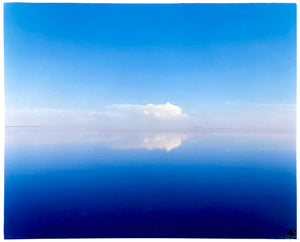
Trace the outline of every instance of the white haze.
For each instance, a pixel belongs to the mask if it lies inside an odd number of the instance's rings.
[[[101,110],[74,110],[52,109],[41,108],[31,109],[26,109],[6,110],[5,122],[6,126],[44,126],[74,128],[100,129],[121,130],[128,130],[163,131],[194,130],[200,128],[210,128],[221,129],[219,128],[265,131],[275,132],[280,131],[295,131],[296,125],[295,106],[287,105],[254,103],[250,105],[241,105],[231,102],[226,103],[230,108],[217,110],[217,109],[193,111],[189,113],[185,112],[180,106],[168,102],[164,104],[147,104],[143,105],[125,104],[110,105]]]

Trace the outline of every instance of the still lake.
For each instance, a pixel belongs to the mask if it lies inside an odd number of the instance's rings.
[[[190,238],[282,238],[287,232],[296,228],[296,139],[294,134],[282,133],[200,132],[195,133],[187,132],[150,132],[77,130],[29,127],[7,127],[6,132],[5,161],[5,172],[4,231],[6,239],[37,238],[117,238],[121,237]]]

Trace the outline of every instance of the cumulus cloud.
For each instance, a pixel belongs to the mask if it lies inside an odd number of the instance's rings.
[[[184,121],[188,116],[187,114],[183,113],[180,107],[167,102],[166,104],[157,104],[135,105],[130,104],[114,105],[107,106],[104,110],[71,110],[49,109],[34,109],[12,110],[6,110],[6,126],[63,126],[67,127],[71,126],[118,129],[157,129],[169,127],[179,127],[184,125]]]
[[[211,128],[232,128],[254,130],[294,131],[296,127],[295,105],[258,103],[250,105],[246,104],[238,106],[236,105],[223,109],[203,109],[196,112],[190,112],[191,116],[185,113],[180,106],[168,102],[164,104],[151,104],[139,105],[131,104],[111,105],[107,106],[100,110],[71,110],[49,109],[34,109],[12,110],[6,110],[6,126],[51,126],[68,128],[72,127],[89,129],[122,130],[141,130],[163,132],[167,131],[194,130],[194,127]]]
[[[156,104],[136,105],[126,104],[116,105],[112,105],[108,106],[109,110],[112,110],[122,112],[126,112],[131,113],[136,112],[136,114],[144,115],[146,117],[162,120],[173,120],[187,118],[188,116],[187,114],[183,113],[181,108],[168,102],[165,104]]]
[[[147,104],[145,107],[144,114],[147,116],[152,116],[159,119],[179,119],[188,117],[188,115],[182,112],[182,109],[178,106],[172,104],[168,102],[165,104],[161,104],[157,105],[151,104]]]

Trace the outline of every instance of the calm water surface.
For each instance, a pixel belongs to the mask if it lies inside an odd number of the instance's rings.
[[[290,134],[200,133],[159,133],[107,131],[77,131],[46,128],[6,128],[5,173],[5,238],[66,238],[127,237],[242,238],[282,238],[286,232],[296,228],[296,165],[295,136]]]

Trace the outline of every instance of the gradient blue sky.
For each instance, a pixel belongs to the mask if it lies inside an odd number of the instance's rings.
[[[187,113],[209,110],[226,111],[232,104],[251,103],[295,105],[296,101],[296,4],[126,4],[55,4],[5,3],[4,8],[5,94],[7,109],[49,108],[70,110],[79,109],[100,110],[110,104],[162,104],[168,102],[179,106]]]

